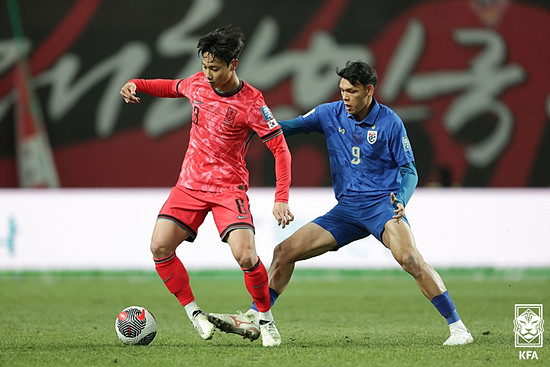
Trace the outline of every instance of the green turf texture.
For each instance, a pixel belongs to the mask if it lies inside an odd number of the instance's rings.
[[[461,347],[445,347],[441,345],[448,336],[448,328],[445,321],[418,289],[413,279],[402,271],[297,271],[292,281],[272,310],[284,342],[278,348],[263,348],[260,340],[251,343],[235,335],[216,332],[212,340],[204,341],[196,333],[179,303],[165,288],[155,272],[70,272],[26,273],[0,272],[0,366],[334,366],[550,366],[550,326],[546,329],[543,348],[527,348],[537,352],[538,360],[519,360],[519,352],[526,349],[514,347],[514,303],[542,303],[546,308],[546,319],[550,321],[550,270],[498,271],[486,269],[440,271],[460,314],[475,338],[475,344]],[[250,303],[240,272],[236,271],[191,272],[191,282],[198,303],[206,312],[233,312],[238,309],[245,311]],[[148,346],[123,346],[117,338],[114,329],[115,318],[122,309],[132,304],[147,307],[156,317],[159,329],[156,339]]]

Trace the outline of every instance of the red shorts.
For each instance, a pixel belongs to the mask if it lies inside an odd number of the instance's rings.
[[[202,224],[209,211],[212,211],[213,217],[221,238],[225,242],[228,234],[232,229],[247,228],[255,231],[253,220],[250,210],[249,200],[245,191],[225,192],[221,193],[207,192],[192,190],[179,186],[174,186],[171,190],[170,194],[160,211],[158,218],[168,219],[174,222],[190,235],[188,241],[193,242],[196,238],[199,226]]]

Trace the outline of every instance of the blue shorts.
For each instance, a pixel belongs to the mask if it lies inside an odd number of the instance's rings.
[[[395,215],[389,194],[378,197],[358,200],[339,200],[337,205],[324,215],[313,220],[313,222],[330,232],[337,242],[337,246],[334,251],[354,241],[367,237],[372,234],[381,242],[385,224]],[[408,223],[406,216],[402,219]]]

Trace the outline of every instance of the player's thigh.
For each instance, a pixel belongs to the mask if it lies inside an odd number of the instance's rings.
[[[294,261],[304,260],[315,257],[332,250],[337,247],[337,242],[331,233],[317,224],[312,222],[310,222],[300,228],[293,234],[278,245],[274,253],[274,257],[279,258],[285,258]]]
[[[407,257],[420,255],[416,246],[412,231],[408,223],[402,220],[398,222],[392,219],[387,222],[382,236],[383,244],[390,249],[395,259],[400,263]]]
[[[187,233],[186,239],[192,243],[197,236],[198,229],[203,222],[210,209],[208,202],[209,198],[207,193],[188,189],[176,186],[172,188],[169,196],[160,210],[158,217],[158,221],[167,221],[172,222],[183,231]],[[160,229],[164,234],[164,226]]]
[[[234,257],[241,266],[242,267],[253,267],[257,261],[257,255],[255,247],[254,232],[248,228],[241,228],[230,231],[226,238],[226,240],[230,247]]]
[[[160,218],[156,221],[151,240],[151,250],[157,258],[171,255],[181,243],[189,237],[189,233],[184,230],[173,221]]]

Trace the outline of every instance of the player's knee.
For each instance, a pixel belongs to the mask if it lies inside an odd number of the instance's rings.
[[[272,267],[274,263],[275,264],[282,263],[286,263],[291,261],[288,256],[290,252],[288,251],[287,246],[285,242],[278,244],[274,249],[273,254]]]
[[[423,268],[422,264],[423,262],[422,258],[418,254],[412,253],[404,254],[399,261],[399,262],[403,269],[415,277],[415,278],[421,275]]]
[[[258,257],[256,256],[240,256],[240,257],[236,259],[240,267],[244,269],[249,269],[255,266],[258,261]]]
[[[250,251],[243,249],[243,250],[236,252],[234,252],[234,257],[237,262],[241,268],[246,269],[252,268],[258,261],[258,257],[255,251]]]
[[[279,261],[282,256],[285,253],[282,251],[281,244],[277,244],[279,245],[276,245],[273,251],[273,262],[278,261]]]
[[[174,251],[173,249],[160,242],[153,240],[152,239],[150,246],[150,250],[152,254],[155,259],[161,259],[170,256]]]

